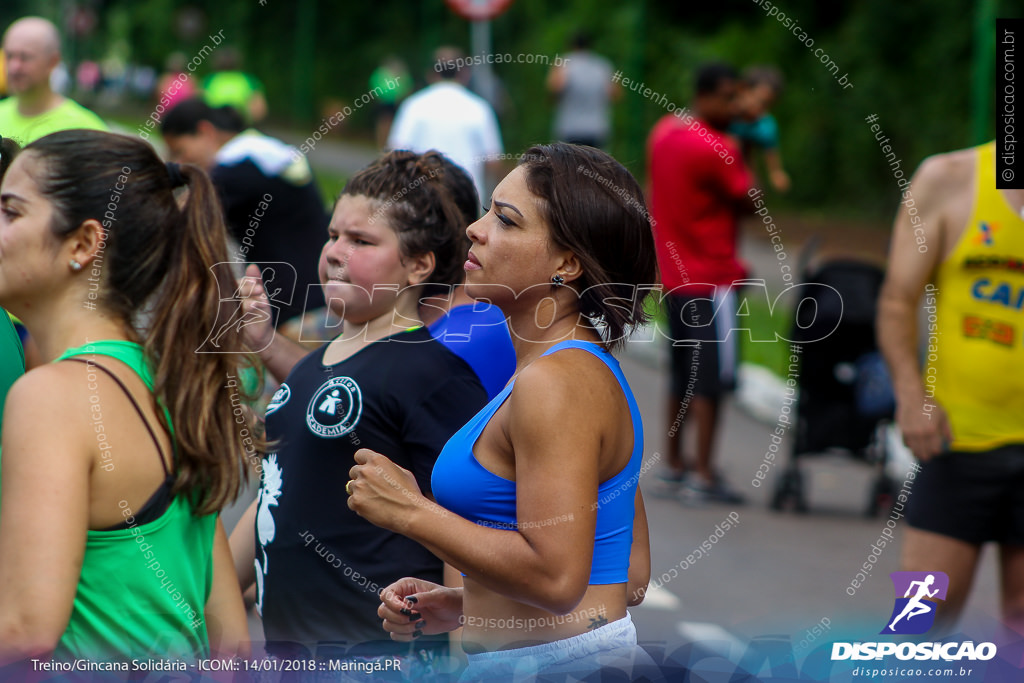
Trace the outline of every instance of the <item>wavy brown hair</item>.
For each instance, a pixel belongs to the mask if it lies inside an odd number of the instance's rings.
[[[94,264],[101,268],[98,305],[132,329],[142,341],[154,381],[156,400],[169,411],[176,448],[174,492],[189,496],[200,515],[215,511],[235,499],[246,476],[245,453],[226,378],[255,363],[235,326],[220,330],[227,308],[222,305],[236,287],[228,265],[226,231],[216,193],[207,174],[193,165],[179,167],[188,189],[181,202],[176,199],[167,166],[146,142],[125,136],[91,130],[69,130],[48,135],[28,145],[23,152],[38,162],[36,177],[41,194],[52,204],[54,211],[51,229],[58,239],[65,239],[90,218],[100,222],[106,231],[105,243]],[[215,332],[221,333],[215,353],[207,353],[208,339]],[[239,386],[236,390],[247,399],[254,399]],[[159,421],[165,423],[163,410],[156,410]],[[242,425],[252,431],[248,415]],[[144,326],[137,321],[148,318]]]

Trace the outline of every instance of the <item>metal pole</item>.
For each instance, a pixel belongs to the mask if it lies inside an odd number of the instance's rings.
[[[297,10],[297,22],[295,38],[293,70],[294,93],[293,108],[293,115],[300,120],[308,122],[314,117],[313,84],[315,35],[316,27],[316,0],[300,0]]]
[[[484,59],[482,63],[473,65],[473,84],[475,92],[493,105],[495,101],[495,82],[491,64]],[[492,50],[491,37],[491,20],[470,21],[471,35],[471,57],[490,55]]]
[[[627,159],[644,159],[646,139],[648,131],[644,121],[644,99],[627,93],[623,100],[626,110],[625,144],[619,146],[618,153]],[[632,27],[634,38],[627,52],[625,70],[633,80],[642,80],[645,74],[646,0],[639,0],[635,6],[634,22]]]

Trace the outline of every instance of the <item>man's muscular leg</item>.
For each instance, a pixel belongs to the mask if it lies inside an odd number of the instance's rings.
[[[1001,545],[1000,552],[1002,595],[1002,616],[1005,626],[1024,636],[1024,546],[1018,545]]]
[[[949,586],[946,599],[938,603],[935,625],[941,633],[949,633],[954,629],[969,595],[980,553],[980,546],[932,532],[907,527],[904,532],[901,562],[901,569],[905,571],[941,571],[949,577]]]

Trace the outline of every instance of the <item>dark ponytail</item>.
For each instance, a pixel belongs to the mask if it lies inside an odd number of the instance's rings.
[[[237,496],[246,468],[240,467],[246,455],[239,438],[239,429],[232,402],[223,389],[228,377],[239,373],[244,343],[237,325],[222,326],[235,311],[237,306],[221,304],[229,300],[237,286],[228,264],[225,228],[215,189],[206,173],[194,165],[181,165],[178,170],[188,189],[182,209],[183,219],[181,233],[172,250],[164,284],[155,306],[146,345],[157,362],[154,378],[157,394],[166,397],[172,416],[188,416],[189,429],[176,428],[177,441],[182,455],[178,484],[179,490],[202,492],[204,512],[218,510]],[[210,346],[208,338],[217,334],[217,347]]]
[[[248,417],[236,417],[226,386],[227,378],[253,362],[235,325],[222,329],[215,349],[206,348],[211,333],[220,328],[232,311],[222,309],[222,300],[230,299],[235,286],[228,264],[225,228],[213,185],[204,171],[189,165],[169,170],[148,144],[133,138],[96,131],[72,130],[51,134],[29,145],[24,152],[38,160],[39,191],[54,205],[53,233],[62,240],[89,219],[100,221],[106,231],[105,244],[92,265],[102,271],[98,301],[103,308],[130,324],[144,309],[151,322],[136,327],[153,374],[156,397],[170,411],[177,451],[175,492],[191,496],[200,514],[216,511],[235,498],[246,475],[246,451],[239,436],[242,429],[253,430]],[[181,209],[172,190],[183,181],[188,185]]]

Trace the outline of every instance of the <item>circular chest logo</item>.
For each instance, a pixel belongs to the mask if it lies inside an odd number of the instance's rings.
[[[321,437],[333,438],[342,436],[353,430],[361,415],[362,405],[361,392],[357,383],[349,377],[334,377],[327,381],[316,391],[307,407],[306,416],[307,425],[311,431]]]
[[[273,395],[266,409],[266,415],[269,415],[273,413],[286,403],[287,403],[290,398],[291,393],[290,388],[287,384],[283,383]]]

